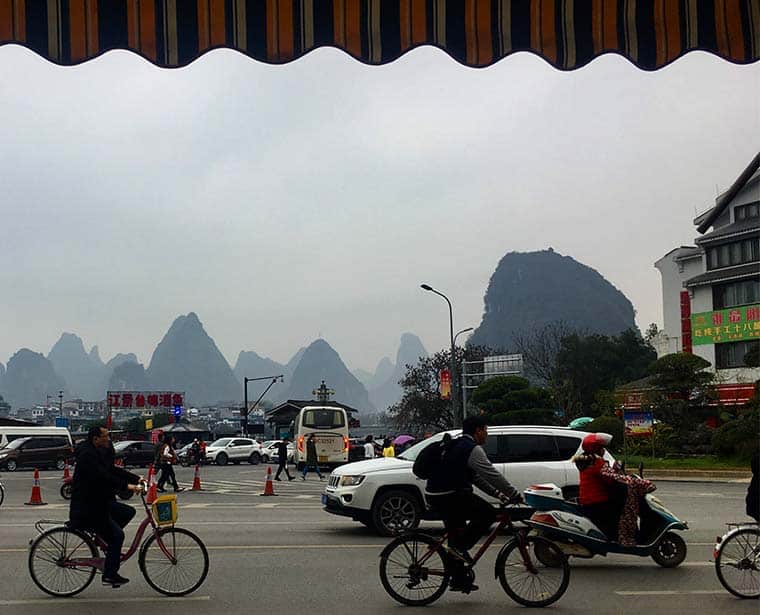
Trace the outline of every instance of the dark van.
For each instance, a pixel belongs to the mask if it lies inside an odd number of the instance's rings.
[[[49,468],[55,468],[59,470],[63,470],[67,460],[73,457],[74,450],[70,438],[65,436],[33,436],[13,440],[4,448],[0,449],[0,467],[12,472],[20,467]]]

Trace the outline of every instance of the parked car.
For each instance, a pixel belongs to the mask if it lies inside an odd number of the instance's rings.
[[[114,443],[115,460],[122,462],[124,466],[132,466],[147,467],[153,463],[154,459],[156,444],[148,441],[142,441],[126,440]]]
[[[252,464],[259,464],[262,460],[262,446],[257,442],[250,438],[234,437],[225,437],[217,440],[208,445],[206,451],[206,457],[209,463],[213,462],[219,465],[226,465],[229,461],[237,465],[242,461],[247,461]]]
[[[58,436],[36,436],[13,439],[6,448],[0,449],[0,468],[4,468],[9,471],[14,471],[20,467],[26,467],[45,468],[54,467],[59,470],[63,470],[67,460],[73,456],[74,451],[70,436],[62,435]]]
[[[416,528],[422,519],[436,519],[435,515],[429,508],[424,495],[425,481],[416,477],[412,471],[413,463],[420,451],[433,442],[444,437],[442,432],[411,447],[395,458],[380,458],[350,463],[335,469],[329,478],[322,500],[324,510],[333,514],[350,517],[386,536],[393,535]],[[520,492],[532,484],[551,482],[561,487],[566,497],[577,497],[579,478],[577,469],[570,459],[581,449],[581,442],[586,433],[559,427],[509,426],[489,427],[489,437],[484,447],[491,461]],[[459,429],[447,432],[455,437],[461,434]],[[526,507],[519,513],[526,517],[531,511]],[[478,491],[481,496],[495,504],[494,499]]]

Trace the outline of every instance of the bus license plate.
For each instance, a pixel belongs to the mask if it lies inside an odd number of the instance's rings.
[[[319,456],[317,460],[321,463],[326,463],[328,460],[328,456]]]

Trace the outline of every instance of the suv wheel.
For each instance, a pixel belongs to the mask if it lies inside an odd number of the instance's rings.
[[[228,461],[228,456],[224,453],[219,453],[216,458],[216,464],[222,466],[226,465]]]
[[[256,452],[254,452],[250,455],[248,462],[253,465],[258,465],[262,460],[260,453]]]
[[[417,498],[407,491],[393,490],[382,494],[375,500],[372,510],[372,522],[377,532],[383,536],[392,536],[416,529],[419,524],[421,516],[421,507]]]
[[[56,460],[55,466],[57,470],[62,471],[64,470],[66,463],[65,459],[60,458]]]
[[[16,471],[17,467],[17,463],[15,460],[11,459],[6,462],[6,469],[11,472]]]

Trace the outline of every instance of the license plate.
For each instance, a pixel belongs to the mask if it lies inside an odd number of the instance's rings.
[[[328,460],[328,456],[319,456],[317,460],[321,463],[326,463]]]
[[[321,497],[321,501],[322,505],[326,505],[327,503],[327,496],[326,494],[322,494]]]

